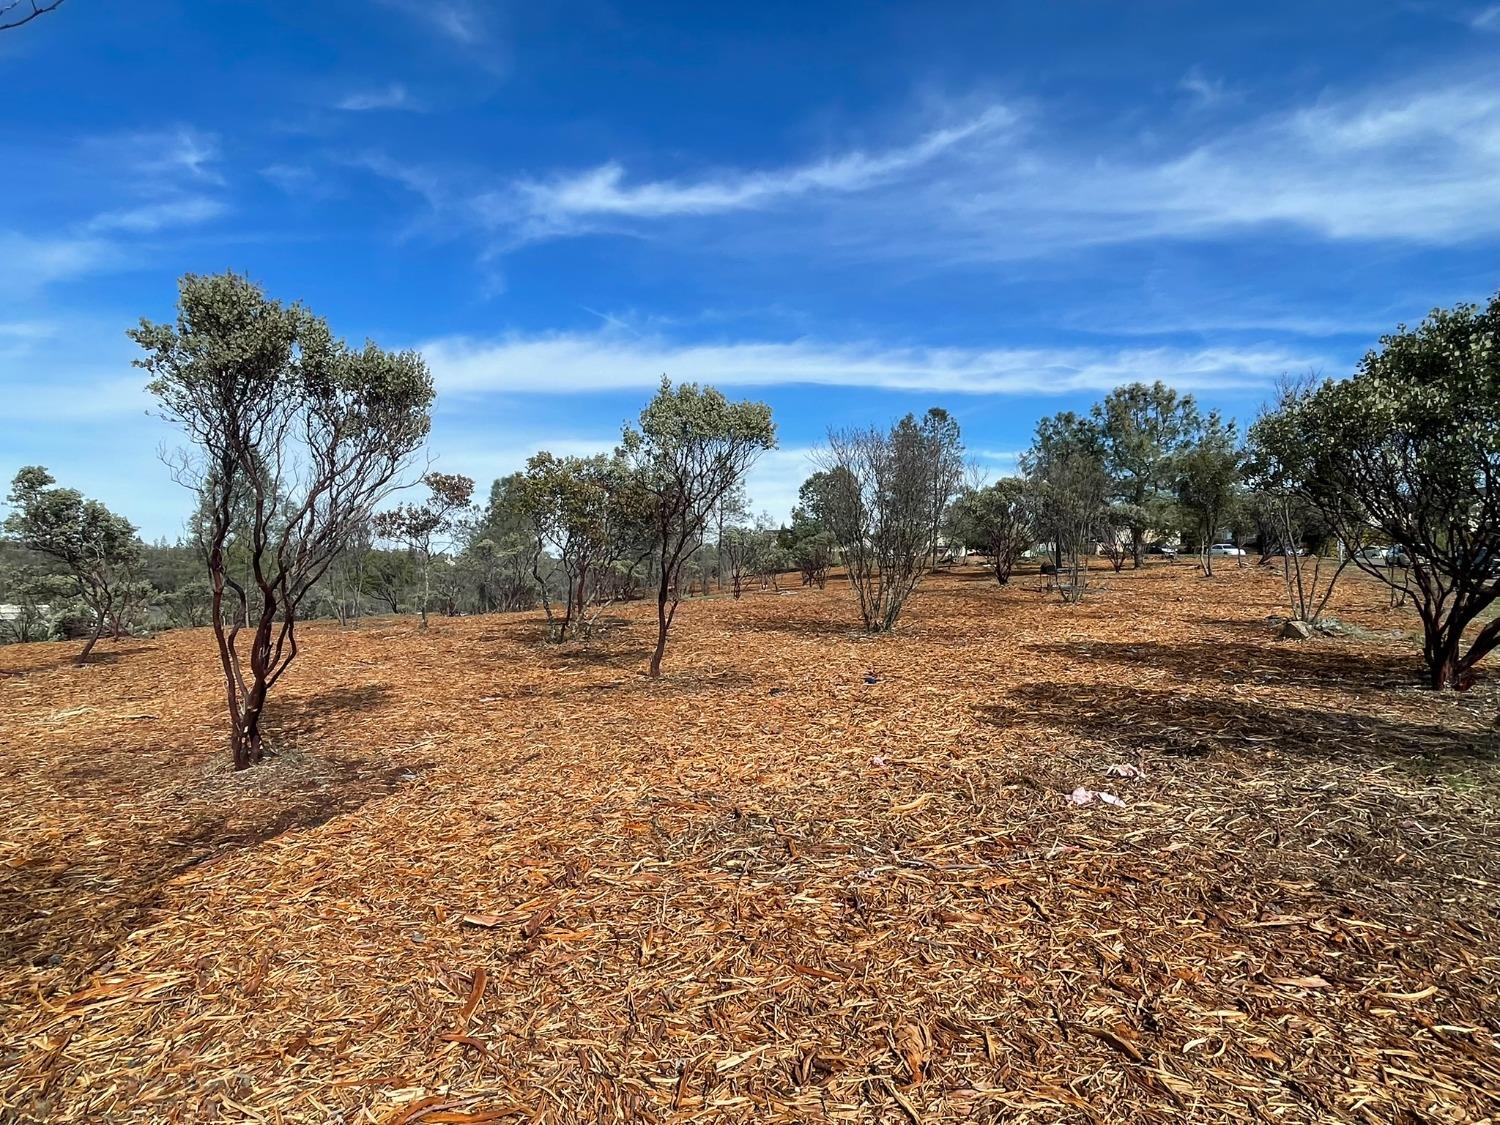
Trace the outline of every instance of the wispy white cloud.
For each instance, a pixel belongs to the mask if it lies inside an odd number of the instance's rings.
[[[161,130],[125,132],[87,138],[58,151],[23,150],[15,159],[19,177],[33,183],[39,192],[59,192],[73,201],[74,215],[50,219],[42,229],[0,229],[0,291],[10,295],[35,292],[50,284],[100,272],[151,265],[151,239],[175,229],[203,224],[229,212],[217,138],[185,125]]]
[[[217,137],[187,125],[180,124],[166,129],[128,131],[87,138],[81,144],[83,159],[95,167],[105,166],[118,175],[128,178],[133,189],[143,189],[161,183],[177,185],[185,180],[214,184],[223,183],[221,148]]]
[[[1016,465],[1023,453],[1019,450],[998,450],[981,448],[968,450],[969,455],[980,460],[1000,465]]]
[[[1250,348],[958,348],[891,346],[872,343],[830,344],[807,340],[780,342],[677,343],[663,338],[605,333],[506,337],[495,341],[449,336],[420,346],[443,392],[460,395],[484,392],[564,393],[653,387],[664,373],[677,379],[740,387],[804,384],[972,394],[1046,395],[1105,390],[1131,380],[1160,378],[1184,390],[1264,385],[1284,372],[1325,366],[1320,357],[1269,346]]]
[[[1441,245],[1500,235],[1500,88],[1476,82],[1330,96],[1292,111],[1265,116],[1159,156],[1131,146],[1101,153],[1037,145],[999,161],[984,153],[954,174],[921,185],[915,195],[829,218],[842,246],[856,245],[868,253],[939,255],[946,261],[1024,259],[1080,248],[1156,241],[1242,238],[1265,228],[1280,228],[1327,240],[1391,241]]]
[[[1477,30],[1492,32],[1500,31],[1500,3],[1482,9],[1475,13],[1470,20],[1470,25]]]
[[[647,219],[761,209],[808,195],[839,195],[863,191],[921,168],[970,139],[1015,125],[1017,116],[1008,107],[994,106],[963,122],[931,131],[911,144],[874,153],[856,150],[770,171],[727,171],[692,179],[627,183],[625,169],[614,161],[579,174],[542,181],[522,180],[509,191],[479,200],[481,209],[501,220],[513,217],[546,231],[563,232],[594,219],[616,217]]]
[[[228,213],[229,207],[214,189],[222,184],[216,138],[182,126],[155,132],[128,132],[90,138],[74,147],[59,164],[38,158],[30,170],[39,184],[46,184],[61,168],[70,191],[86,197],[90,186],[99,209],[74,219],[49,222],[44,231],[0,228],[0,292],[9,296],[34,293],[54,283],[144,265],[151,260],[140,240],[183,226],[197,225]]]
[[[1500,231],[1500,90],[1491,83],[1330,100],[1233,132],[1135,180],[1137,209],[1149,211],[1148,192],[1161,191],[1168,202],[1162,212],[1187,226],[1233,227],[1272,222],[1290,223],[1333,238],[1390,238],[1441,241]]]
[[[198,224],[220,217],[229,210],[223,201],[203,196],[188,196],[98,214],[86,223],[84,229],[90,232],[98,233],[119,231],[134,234],[148,234],[174,227]]]
[[[120,258],[120,249],[109,240],[90,235],[31,236],[21,232],[0,230],[0,292],[9,295],[32,292],[47,285],[116,266]]]
[[[1200,67],[1195,66],[1188,71],[1178,83],[1178,89],[1200,107],[1207,108],[1221,103],[1229,97],[1229,92],[1223,79],[1209,78]]]
[[[352,92],[337,101],[334,107],[340,110],[354,112],[390,110],[420,111],[423,107],[420,102],[413,98],[405,84],[392,83],[385,87]]]
[[[12,321],[10,322],[0,322],[0,341],[15,342],[29,342],[50,339],[57,334],[59,327],[54,321]]]
[[[481,10],[467,0],[377,0],[382,6],[406,16],[417,24],[459,44],[470,45],[485,38],[487,25]]]
[[[473,4],[451,0],[444,3],[421,4],[420,8],[431,21],[432,26],[441,34],[459,43],[470,45],[483,41],[487,36],[486,24],[480,12]],[[413,5],[406,4],[409,11]]]
[[[0,386],[5,387],[7,417],[29,423],[64,426],[72,422],[143,413],[148,403],[144,376],[129,366],[135,347],[123,336],[126,323],[116,318],[50,307],[45,319],[18,320],[0,324]]]
[[[486,259],[525,243],[592,233],[673,238],[693,247],[751,246],[759,253],[837,253],[841,258],[910,257],[951,263],[1035,258],[1079,248],[1162,240],[1203,240],[1242,237],[1259,228],[1282,227],[1327,240],[1370,240],[1446,244],[1500,233],[1500,87],[1489,81],[1431,74],[1394,85],[1327,93],[1303,105],[1246,116],[1232,127],[1204,125],[1146,144],[1121,129],[1112,143],[1076,140],[1039,109],[995,105],[886,149],[842,149],[803,162],[768,169],[708,170],[669,179],[634,178],[617,159],[577,172],[525,176],[495,188],[470,177],[378,155],[364,158],[364,167],[418,192],[447,229],[483,231]],[[1190,71],[1183,89],[1200,102],[1229,96],[1220,82]]]
[[[346,164],[392,182],[421,197],[433,213],[445,214],[469,208],[463,198],[455,174],[446,174],[428,166],[403,162],[380,152],[368,152],[345,159]]]
[[[126,376],[97,376],[62,380],[15,379],[7,382],[7,416],[14,420],[50,424],[99,419],[130,414],[143,415],[152,404],[142,378]]]

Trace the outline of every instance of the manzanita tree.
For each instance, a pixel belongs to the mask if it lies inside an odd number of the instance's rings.
[[[275,302],[246,277],[228,274],[182,278],[175,324],[144,321],[129,333],[147,354],[136,362],[153,376],[149,385],[163,416],[181,427],[191,445],[172,461],[177,479],[200,494],[202,535],[213,602],[212,622],[224,677],[233,765],[242,770],[264,759],[262,719],[268,695],[297,656],[296,622],[304,599],[354,531],[367,525],[376,507],[396,486],[428,432],[434,386],[420,355],[384,351],[372,343],[355,349],[334,338],[325,322],[301,305]],[[249,576],[231,572],[225,555],[231,535],[243,537]]]
[[[1322,627],[1324,615],[1345,569],[1359,556],[1366,527],[1357,520],[1348,529],[1360,538],[1350,541],[1336,558],[1325,558],[1326,524],[1317,508],[1305,496],[1303,477],[1309,445],[1288,427],[1289,415],[1282,410],[1294,407],[1314,386],[1310,379],[1298,381],[1284,381],[1279,389],[1277,407],[1265,411],[1249,431],[1245,462],[1246,482],[1250,489],[1245,498],[1246,512],[1255,523],[1262,546],[1262,564],[1280,563],[1291,621],[1303,623],[1311,629]],[[1347,507],[1351,498],[1342,497],[1337,506]],[[1309,544],[1313,548],[1310,555],[1304,551]],[[1288,630],[1287,636],[1304,635]]]
[[[42,466],[28,466],[15,476],[8,499],[12,509],[4,524],[5,531],[21,545],[62,565],[68,591],[86,606],[94,622],[77,662],[85,663],[109,621],[121,618],[124,602],[138,586],[136,571],[143,557],[135,527],[97,501],[85,499],[77,490],[58,487],[52,475]]]
[[[1466,304],[1433,312],[1412,330],[1402,326],[1367,353],[1350,379],[1297,388],[1284,395],[1278,409],[1256,424],[1257,444],[1275,453],[1300,498],[1315,506],[1363,571],[1411,596],[1422,623],[1428,680],[1434,688],[1465,688],[1472,682],[1477,664],[1500,644],[1500,618],[1482,622],[1480,617],[1500,596],[1500,299],[1499,293],[1485,306]],[[1380,566],[1357,551],[1371,534],[1402,549],[1407,567]]]
[[[378,537],[402,544],[416,557],[421,578],[420,628],[428,628],[428,610],[431,597],[431,577],[434,560],[443,555],[457,531],[463,514],[468,508],[474,489],[474,479],[461,475],[429,472],[421,480],[429,494],[421,503],[405,503],[393,509],[375,514],[372,528]]]
[[[639,528],[643,497],[622,456],[558,457],[544,450],[529,458],[518,492],[518,505],[536,541],[532,556],[533,573],[547,619],[549,640],[563,641],[588,635],[603,608],[613,601],[621,586],[613,581],[616,563],[640,543]],[[562,591],[554,591],[554,577],[562,578]],[[548,573],[541,568],[549,561],[556,566]]]
[[[625,427],[621,450],[642,492],[644,520],[651,529],[658,564],[657,637],[649,667],[650,676],[659,677],[668,635],[681,599],[683,568],[701,544],[705,528],[722,499],[742,480],[761,454],[775,447],[775,429],[769,406],[756,402],[731,402],[715,388],[686,383],[674,386],[664,377],[659,391],[640,415],[639,428]]]
[[[921,421],[909,413],[888,430],[875,427],[830,430],[821,470],[804,484],[801,495],[814,517],[834,535],[867,632],[885,632],[893,629],[905,603],[915,589],[935,548],[938,526],[933,514],[945,512],[958,486],[963,461],[956,430],[947,415],[931,412]]]
[[[1009,477],[982,488],[971,489],[961,494],[953,504],[950,519],[955,535],[968,545],[981,547],[992,559],[997,583],[1008,584],[1016,562],[1035,539],[1034,506],[1032,492],[1023,478]]]

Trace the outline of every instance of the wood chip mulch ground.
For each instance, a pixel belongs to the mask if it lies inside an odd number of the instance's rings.
[[[97,663],[76,669],[66,644],[0,648],[0,1121],[84,1122],[893,1122],[1480,1122],[1500,1119],[1500,801],[1494,680],[1461,697],[1420,689],[1409,612],[1388,610],[1372,583],[1350,581],[1336,609],[1348,636],[1274,640],[1280,581],[1252,567],[1206,581],[1185,565],[1097,576],[1107,587],[1080,606],[966,571],[930,579],[892,637],[860,636],[847,588],[685,602],[659,683],[643,678],[651,608],[632,604],[591,644],[546,648],[533,615],[437,620],[425,635],[407,618],[305,628],[303,654],[272,703],[276,761],[234,776],[222,742],[222,697],[208,633],[190,630],[102,645]]]

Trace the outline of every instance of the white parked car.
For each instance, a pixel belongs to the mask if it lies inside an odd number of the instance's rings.
[[[1246,551],[1230,543],[1218,543],[1210,546],[1208,553],[1212,557],[1232,557],[1236,558],[1246,556]]]

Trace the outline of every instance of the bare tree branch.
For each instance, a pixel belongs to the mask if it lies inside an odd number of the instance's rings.
[[[38,0],[27,0],[30,9],[23,15],[7,19],[10,13],[21,6],[23,0],[11,0],[11,2],[0,7],[0,22],[0,31],[16,28],[28,23],[42,15],[53,11],[60,7],[64,0],[51,0],[51,2],[38,2]]]

